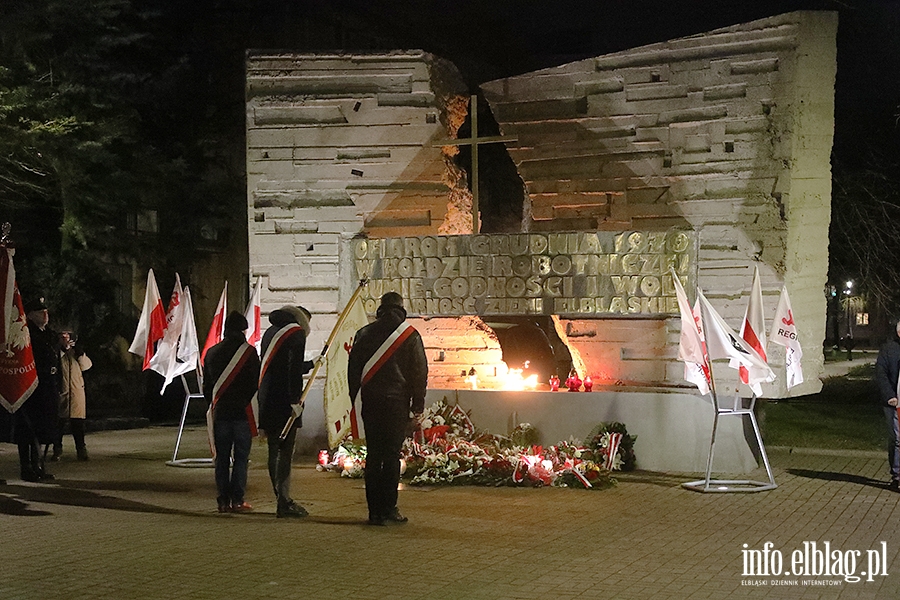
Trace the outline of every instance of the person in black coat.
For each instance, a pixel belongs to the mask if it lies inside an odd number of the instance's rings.
[[[33,393],[15,414],[15,441],[18,447],[20,462],[21,478],[26,481],[36,482],[53,479],[53,476],[46,472],[40,445],[49,445],[55,443],[58,432],[59,380],[59,335],[49,328],[49,312],[42,299],[32,299],[24,305],[38,379],[38,384]]]
[[[883,408],[888,432],[888,455],[890,475],[890,489],[900,492],[900,422],[898,422],[898,376],[900,376],[900,334],[900,320],[895,327],[896,334],[882,346],[876,360],[874,377],[880,404]]]
[[[253,509],[245,500],[248,465],[252,442],[251,428],[248,419],[247,408],[257,390],[260,368],[260,361],[255,349],[246,343],[245,334],[249,324],[243,315],[236,311],[230,313],[225,320],[223,341],[211,347],[205,356],[203,387],[204,397],[213,407],[213,430],[216,454],[215,460],[218,512],[245,512]]]
[[[262,362],[259,389],[259,426],[267,436],[269,474],[277,501],[277,518],[305,517],[309,512],[291,498],[290,486],[291,467],[297,430],[302,424],[301,417],[297,418],[286,438],[281,440],[280,435],[303,391],[303,375],[310,371],[314,363],[304,360],[306,338],[309,332],[310,313],[301,307],[285,306],[268,315],[271,325],[261,339]]]
[[[374,322],[362,328],[356,333],[348,361],[348,381],[351,400],[361,391],[362,411],[367,450],[365,473],[365,483],[370,525],[382,525],[387,521],[403,523],[408,520],[397,509],[397,490],[400,477],[400,452],[412,418],[419,422],[424,409],[424,402],[427,385],[428,365],[421,336],[411,325],[405,324],[406,314],[402,297],[393,291],[382,296]],[[395,332],[399,334],[391,349],[382,353],[375,363],[381,365],[364,373],[366,365],[382,348],[387,339]]]

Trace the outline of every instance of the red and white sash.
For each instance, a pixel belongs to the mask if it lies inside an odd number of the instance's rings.
[[[212,393],[212,406],[214,407],[219,399],[233,382],[240,370],[249,358],[251,351],[255,352],[255,349],[247,343],[242,343],[231,359],[214,385]]]
[[[261,361],[261,365],[259,382],[262,383],[265,374],[275,354],[282,344],[292,335],[298,332],[302,332],[305,330],[298,324],[294,323],[286,326],[277,331],[266,349]]]
[[[361,389],[390,358],[403,343],[416,329],[406,321],[402,321],[398,326],[388,337],[365,364],[363,368],[360,388],[352,402],[350,417],[351,425],[351,436],[355,439],[365,439],[365,432],[361,417]]]
[[[206,415],[208,435],[212,457],[216,457],[214,433],[214,410],[219,399],[233,382],[235,378],[250,356],[250,352],[255,352],[255,348],[246,343],[242,343],[218,378],[212,390],[212,400]],[[256,436],[256,424],[251,405],[247,405],[247,413],[252,435]]]
[[[413,326],[404,320],[388,337],[365,364],[362,371],[361,386],[366,384],[377,372],[393,355],[396,351],[403,343],[415,330]]]

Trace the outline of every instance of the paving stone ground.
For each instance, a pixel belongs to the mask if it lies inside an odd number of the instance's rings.
[[[89,434],[90,462],[77,462],[70,446],[60,463],[50,464],[56,480],[47,485],[19,481],[16,447],[0,444],[0,543],[3,559],[0,582],[1,600],[76,599],[415,599],[500,599],[899,598],[900,590],[900,494],[885,489],[886,458],[872,453],[833,454],[770,451],[778,489],[750,494],[703,494],[683,489],[680,484],[699,475],[639,472],[620,475],[618,487],[600,492],[553,488],[538,489],[459,487],[407,488],[400,492],[400,508],[411,520],[406,526],[367,527],[363,482],[315,471],[311,457],[294,465],[294,497],[311,511],[304,520],[275,519],[274,497],[266,474],[264,444],[254,444],[247,499],[256,509],[244,515],[217,514],[212,469],[168,467],[178,430],[169,426]],[[885,550],[887,574],[853,583],[840,576],[745,576],[743,550],[762,550],[767,541],[781,554],[784,568],[791,568],[792,553],[813,541],[821,551],[826,541],[848,566],[854,550],[861,551],[854,573],[867,570],[868,551]],[[204,457],[205,433],[201,428],[187,428],[178,456]]]

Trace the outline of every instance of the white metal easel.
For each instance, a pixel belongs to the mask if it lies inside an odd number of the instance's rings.
[[[176,442],[173,454],[172,459],[165,463],[169,466],[195,468],[206,468],[214,466],[214,462],[211,457],[203,458],[178,458],[178,454],[189,405],[191,400],[204,398],[202,391],[202,378],[199,369],[195,370],[198,388],[198,392],[192,392],[185,376],[186,375],[180,375],[185,393],[185,398]]]
[[[706,493],[715,492],[760,492],[777,488],[754,412],[756,396],[752,397],[748,408],[743,407],[742,399],[736,394],[733,407],[725,408],[719,406],[714,385],[711,385],[714,416],[711,439],[709,448],[706,473],[705,479],[681,484],[684,488]],[[720,416],[749,416],[760,452],[768,477],[768,482],[764,482],[752,480],[718,480],[710,478],[714,454],[714,449],[718,428],[718,421]]]
[[[714,415],[705,479],[681,484],[684,488],[706,493],[741,492],[760,492],[777,488],[765,449],[754,412],[756,394],[752,397],[749,408],[744,408],[742,398],[736,394],[732,408],[726,408],[719,405],[713,373],[712,362],[707,355],[706,360],[709,367],[710,388]],[[755,436],[768,476],[768,482],[764,482],[752,480],[716,480],[711,478],[714,449],[718,428],[719,416],[749,416],[751,421]],[[704,318],[704,323],[709,321]]]

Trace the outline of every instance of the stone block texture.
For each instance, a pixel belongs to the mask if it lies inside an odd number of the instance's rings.
[[[305,54],[249,52],[246,61],[246,109],[249,245],[251,280],[263,275],[262,309],[265,314],[285,303],[302,304],[313,313],[311,347],[324,342],[337,314],[349,298],[356,283],[347,265],[348,240],[362,232],[371,237],[436,234],[448,215],[448,200],[459,176],[441,147],[433,142],[453,136],[463,120],[454,114],[467,94],[454,65],[421,51],[362,54]]]
[[[754,266],[760,268],[766,316],[772,318],[782,285],[788,288],[801,336],[806,384],[785,390],[782,349],[770,346],[767,351],[779,379],[763,388],[768,397],[815,393],[820,387],[827,265],[837,16],[829,12],[796,12],[487,83],[481,87],[504,134],[517,138],[507,146],[527,189],[526,228],[533,231],[693,229],[699,241],[696,280],[728,323],[738,330],[748,299]],[[302,304],[314,313],[310,352],[318,351],[356,285],[350,240],[359,235],[375,238],[471,233],[470,200],[464,176],[449,158],[457,149],[439,142],[455,136],[468,111],[468,92],[452,64],[421,51],[362,54],[305,54],[249,52],[247,58],[247,161],[250,280],[263,275],[263,313],[286,303]],[[558,320],[559,331],[577,361],[597,382],[630,386],[685,387],[682,365],[675,360],[680,326],[678,317]],[[464,387],[461,372],[475,366],[482,383],[492,383],[501,352],[493,331],[474,317],[416,319],[432,365],[432,387]],[[717,363],[714,369],[721,393],[730,394],[737,388],[737,372]]]
[[[564,229],[574,216],[599,229],[663,229],[679,225],[699,232],[698,283],[728,323],[738,330],[747,304],[754,266],[759,266],[767,317],[772,318],[782,286],[787,285],[801,336],[806,383],[791,390],[791,396],[819,391],[826,309],[823,291],[827,276],[831,186],[830,157],[833,135],[833,106],[836,60],[837,13],[800,11],[482,84],[482,88],[503,133],[518,139],[506,145],[526,185],[532,230]],[[655,334],[638,325],[632,339],[668,339],[668,346],[655,353],[623,346],[618,354],[620,378],[678,383],[682,369],[672,364],[680,326],[677,318],[657,321]],[[595,324],[597,334],[569,340],[583,355],[612,356],[610,341],[622,337],[620,325]],[[768,354],[779,380],[763,389],[766,396],[786,396],[782,348],[770,345]],[[715,371],[722,390],[735,389],[737,372],[717,364]],[[619,335],[600,334],[605,327]]]

